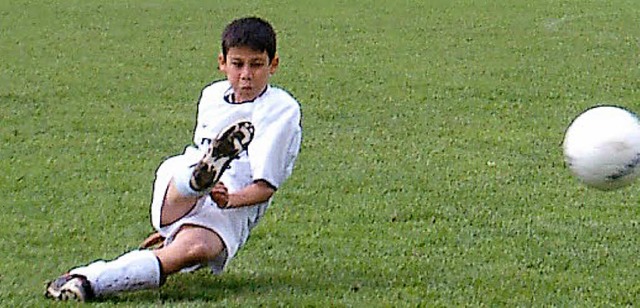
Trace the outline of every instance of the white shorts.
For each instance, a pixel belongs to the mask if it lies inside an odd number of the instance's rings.
[[[194,149],[187,149],[184,154],[172,157],[164,161],[157,170],[153,189],[153,198],[151,206],[151,219],[153,227],[165,238],[165,245],[170,244],[183,225],[196,225],[211,230],[220,236],[225,247],[222,253],[208,264],[214,273],[220,273],[248,239],[250,231],[262,216],[269,203],[233,209],[220,209],[208,195],[201,197],[191,211],[173,223],[165,226],[160,226],[160,218],[163,201],[169,184],[175,173],[195,164],[202,157],[203,153]],[[187,271],[199,268],[199,266],[183,270]],[[221,179],[226,185],[225,177],[226,172]],[[228,182],[234,182],[230,178]],[[228,189],[232,192],[232,188]]]

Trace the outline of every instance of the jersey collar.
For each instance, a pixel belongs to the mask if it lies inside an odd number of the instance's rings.
[[[234,102],[235,99],[235,95],[232,87],[230,87],[226,90],[224,95],[223,97],[226,102],[230,104],[238,104],[251,103],[258,99],[259,98],[264,95],[270,87],[268,84],[261,93],[253,99],[240,102]]]

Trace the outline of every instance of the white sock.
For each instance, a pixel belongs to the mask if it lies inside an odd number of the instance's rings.
[[[176,188],[180,193],[181,195],[189,197],[200,197],[205,193],[196,191],[191,187],[190,182],[195,167],[188,167],[184,169],[179,171],[174,174],[173,181]]]
[[[71,274],[77,274],[85,276],[90,283],[96,296],[101,296],[126,291],[130,291],[157,288],[161,285],[161,266],[159,261],[152,251],[148,250],[135,250],[125,254],[112,261],[107,262],[100,260],[83,267],[79,267],[70,271]]]

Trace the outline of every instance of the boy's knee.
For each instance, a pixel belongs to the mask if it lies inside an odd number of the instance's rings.
[[[178,238],[182,232],[182,234],[184,243],[180,246],[184,247],[183,254],[184,252],[186,258],[190,260],[205,261],[213,260],[222,250],[224,248],[220,237],[212,231],[201,227],[184,226],[179,232]]]
[[[206,241],[201,239],[194,239],[184,252],[187,259],[203,262],[211,260],[215,258],[217,254],[215,247]]]

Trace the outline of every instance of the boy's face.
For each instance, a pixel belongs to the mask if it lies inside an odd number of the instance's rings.
[[[221,53],[218,58],[219,69],[226,75],[233,88],[235,96],[235,102],[251,101],[255,99],[264,89],[267,85],[271,74],[275,73],[279,60],[277,54],[269,64],[269,58],[267,52],[259,52],[247,47],[233,47],[228,50],[226,60]]]

